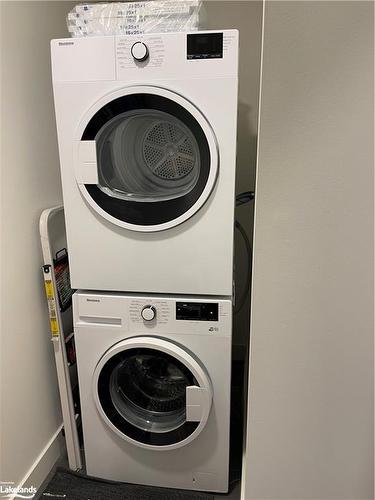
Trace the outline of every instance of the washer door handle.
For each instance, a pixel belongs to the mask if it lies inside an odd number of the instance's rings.
[[[78,150],[78,156],[76,164],[76,169],[75,173],[78,184],[98,184],[98,173],[97,162],[96,143],[94,139],[90,141],[79,141]]]
[[[187,386],[186,389],[186,421],[196,422],[200,422],[207,411],[207,406],[209,403],[209,392],[207,389],[196,386]]]

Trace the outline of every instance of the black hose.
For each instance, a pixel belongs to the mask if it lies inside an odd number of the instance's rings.
[[[234,311],[235,314],[239,312],[245,304],[248,294],[250,290],[251,277],[252,273],[252,248],[249,240],[245,231],[243,227],[237,219],[235,222],[235,227],[240,233],[245,243],[248,258],[247,261],[246,284],[246,287],[243,292],[240,299],[239,298],[238,303],[236,299],[236,305]]]
[[[255,193],[252,191],[246,191],[241,193],[236,196],[236,206],[239,206],[247,203],[253,200],[255,196]]]

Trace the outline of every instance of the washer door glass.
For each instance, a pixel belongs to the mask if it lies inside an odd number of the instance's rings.
[[[186,387],[198,385],[195,377],[186,366],[172,356],[159,350],[147,348],[133,348],[116,354],[108,360],[102,369],[98,379],[98,395],[101,406],[111,423],[123,434],[138,442],[150,445],[168,445],[179,442],[187,438],[198,426],[197,422],[186,421]]]
[[[125,112],[112,119],[101,129],[96,137],[97,147],[97,157],[99,181],[98,187],[104,192],[110,196],[124,200],[151,202],[166,200],[183,196],[190,192],[196,184],[200,174],[200,157],[199,148],[195,137],[186,125],[179,119],[163,111],[143,109]]]
[[[81,136],[80,145],[84,148],[87,141],[94,143],[96,155],[88,164],[83,161],[82,168],[86,173],[88,166],[94,165],[97,174],[95,183],[78,181],[79,187],[94,209],[99,209],[98,213],[112,222],[126,228],[143,231],[156,231],[175,226],[193,215],[207,200],[214,186],[218,169],[218,156],[215,138],[205,118],[187,101],[169,91],[159,89],[160,93],[133,93],[114,98],[97,111],[88,122]]]

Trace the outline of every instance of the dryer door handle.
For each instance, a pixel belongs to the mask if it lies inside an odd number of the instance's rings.
[[[208,413],[210,405],[210,395],[208,389],[197,386],[187,386],[186,389],[186,421],[196,422],[200,422],[203,418]]]
[[[76,159],[76,166],[75,173],[78,184],[98,184],[98,170],[97,166],[96,141],[78,141],[78,148],[75,149],[78,153]]]

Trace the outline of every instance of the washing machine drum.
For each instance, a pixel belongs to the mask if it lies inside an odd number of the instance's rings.
[[[98,408],[105,421],[118,435],[143,447],[166,448],[180,447],[193,439],[203,428],[207,420],[211,404],[212,395],[208,378],[198,363],[179,347],[160,339],[147,339],[142,345],[142,338],[131,341],[125,341],[117,345],[103,357],[96,370],[94,385],[94,392]]]
[[[111,398],[116,409],[129,422],[139,429],[155,432],[169,432],[181,426],[185,422],[186,387],[197,384],[194,377],[181,363],[164,354],[163,356],[152,350],[131,352],[128,357],[120,361],[113,371],[110,378],[109,387]]]
[[[101,215],[115,224],[138,231],[154,231],[167,229],[183,222],[199,210],[207,200],[214,186],[218,169],[218,153],[213,133],[204,117],[193,105],[179,96],[163,89],[152,88],[145,92],[130,93],[112,99],[92,115],[85,127],[79,144],[86,154],[78,154],[78,183],[82,192],[93,208]],[[92,157],[87,162],[87,151],[90,144]],[[95,171],[87,172],[90,165]]]

